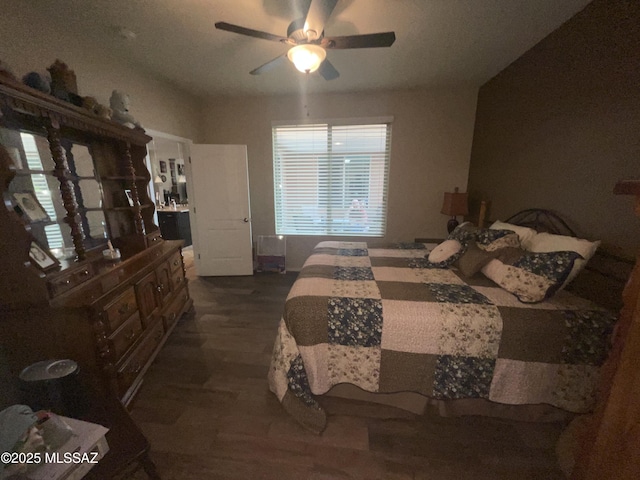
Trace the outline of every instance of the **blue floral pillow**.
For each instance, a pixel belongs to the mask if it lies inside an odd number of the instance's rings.
[[[514,231],[510,230],[480,229],[475,232],[476,241],[480,249],[487,251],[496,251],[503,248],[509,247],[513,247],[517,248],[520,247],[520,241],[518,236]]]
[[[457,227],[451,232],[447,238],[447,240],[455,240],[459,241],[463,245],[463,249],[467,247],[470,242],[476,240],[476,233],[479,229],[471,225],[467,224],[462,224]]]
[[[580,254],[570,251],[548,252],[541,253],[537,252],[530,252],[514,248],[505,248],[497,254],[496,258],[488,263],[482,270],[485,275],[506,290],[513,294],[523,303],[539,303],[553,296],[562,286],[572,269],[576,260],[583,258]]]

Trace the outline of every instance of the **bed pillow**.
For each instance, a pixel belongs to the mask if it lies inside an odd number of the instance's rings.
[[[530,241],[526,249],[532,252],[545,252],[572,251],[578,253],[581,257],[576,260],[572,269],[561,288],[563,288],[572,281],[585,266],[588,261],[592,258],[601,242],[599,241],[592,242],[587,240],[569,236],[546,233],[537,233]]]
[[[463,247],[461,243],[457,240],[453,239],[447,239],[438,245],[430,252],[428,256],[428,260],[433,263],[437,263],[446,262],[461,251]],[[453,263],[454,259],[450,261]]]
[[[473,232],[477,229],[469,222],[465,222],[455,228],[443,242],[439,244],[425,257],[431,265],[432,268],[447,268],[457,261],[466,250],[468,245],[474,239]]]
[[[534,229],[526,227],[511,224],[499,221],[496,221],[488,228],[496,230],[510,230],[514,232],[518,235],[520,242],[523,248],[528,249],[529,241],[538,233]]]
[[[478,246],[476,242],[471,242],[464,253],[452,264],[457,267],[461,274],[466,277],[471,277],[477,273],[496,256],[497,251],[492,252],[483,250]]]
[[[480,229],[469,222],[464,223],[459,225],[448,235],[447,239],[454,239],[460,241],[461,244],[465,245],[469,241],[475,238],[475,233]]]
[[[580,254],[574,251],[530,252],[517,248],[506,248],[496,252],[496,257],[487,263],[482,269],[483,274],[503,288],[514,295],[523,303],[539,303],[553,296],[563,285],[574,266],[576,260],[582,258]]]
[[[520,247],[520,241],[518,236],[514,231],[505,229],[501,230],[495,229],[478,229],[475,233],[475,239],[480,249],[491,252],[508,247],[513,247],[517,248]]]
[[[513,231],[507,230],[500,230],[480,229],[469,222],[466,222],[458,226],[450,233],[447,239],[436,247],[432,251],[426,258],[434,265],[440,268],[445,268],[451,265],[466,253],[467,250],[472,244],[473,250],[472,254],[465,260],[464,264],[469,267],[485,257],[478,254],[478,250],[490,252],[496,251],[506,247],[520,247],[519,239]],[[467,272],[472,271],[465,268]]]

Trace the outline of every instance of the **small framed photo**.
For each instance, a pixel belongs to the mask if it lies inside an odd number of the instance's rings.
[[[167,166],[166,161],[161,160],[159,161],[160,171],[162,173],[167,173]]]
[[[177,167],[177,171],[178,175],[184,175],[184,164],[178,164]]]
[[[13,196],[17,204],[17,206],[20,212],[28,217],[30,221],[34,222],[43,221],[48,221],[49,217],[35,196],[32,192],[25,192],[21,193],[13,193]]]
[[[135,203],[134,200],[132,193],[132,191],[128,189],[126,189],[125,192],[129,205],[130,206],[134,206]]]
[[[18,148],[14,147],[6,147],[6,150],[10,157],[14,168],[17,170],[22,170],[23,168],[23,164],[21,156],[20,151]]]
[[[29,255],[32,263],[42,271],[48,271],[57,268],[60,264],[58,260],[47,250],[41,247],[36,241],[32,241],[30,246]]]

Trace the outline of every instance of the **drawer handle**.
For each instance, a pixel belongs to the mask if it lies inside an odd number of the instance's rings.
[[[156,289],[158,293],[162,293],[164,288],[165,287],[161,284],[159,284],[156,288]]]
[[[182,277],[177,277],[176,282],[178,284],[180,284],[182,280]]]
[[[179,262],[178,260],[174,260],[173,265],[176,266],[180,263]]]
[[[72,282],[71,281],[70,279],[66,279],[63,283],[65,284],[63,285],[68,285]]]
[[[87,276],[91,273],[87,270],[83,270],[81,273],[82,276]]]
[[[127,303],[123,305],[118,309],[118,312],[121,316],[126,314],[129,310],[130,309],[130,305]]]
[[[124,337],[128,340],[132,340],[136,336],[136,332],[135,330],[131,330],[131,332]]]

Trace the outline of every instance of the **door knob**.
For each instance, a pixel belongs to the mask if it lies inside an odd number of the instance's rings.
[[[245,217],[243,220],[246,224],[247,223],[249,222],[249,219]]]

